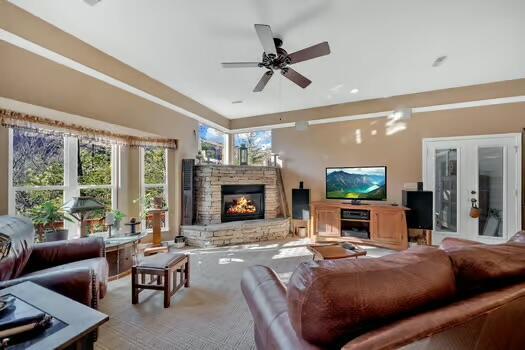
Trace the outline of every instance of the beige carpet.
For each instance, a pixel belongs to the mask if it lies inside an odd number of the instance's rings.
[[[131,305],[130,276],[110,283],[108,294],[101,302],[100,310],[110,316],[110,320],[101,327],[96,349],[225,349],[254,349],[253,332],[253,321],[240,289],[240,281],[243,270],[249,266],[259,264],[270,266],[278,272],[282,279],[286,281],[299,263],[313,258],[305,247],[305,241],[296,240],[288,241],[269,242],[269,243],[201,250],[191,250],[191,288],[179,290],[173,298],[170,309],[163,309],[162,292],[145,291],[140,294],[140,305]],[[386,254],[388,250],[371,248],[368,256],[380,256]]]

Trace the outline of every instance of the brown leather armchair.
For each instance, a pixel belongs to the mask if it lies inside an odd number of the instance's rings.
[[[31,281],[91,307],[97,309],[99,298],[103,298],[107,290],[108,266],[105,257],[104,243],[102,238],[89,238],[34,244],[34,229],[31,221],[25,218],[18,217],[0,216],[0,233],[9,236],[11,240],[11,248],[8,256],[0,262],[0,289],[26,281]]]

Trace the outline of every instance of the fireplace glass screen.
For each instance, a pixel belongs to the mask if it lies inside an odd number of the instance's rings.
[[[222,185],[222,206],[221,221],[225,222],[260,219],[264,219],[264,185]]]

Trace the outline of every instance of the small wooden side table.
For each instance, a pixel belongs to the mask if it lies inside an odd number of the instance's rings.
[[[367,251],[355,245],[356,249],[354,250],[345,249],[342,245],[342,243],[335,242],[331,243],[323,243],[311,244],[306,247],[314,254],[313,259],[316,260],[331,260],[347,258],[357,258],[360,256],[366,256]]]
[[[132,267],[132,304],[137,304],[139,300],[139,293],[145,289],[162,290],[164,295],[164,307],[167,308],[170,306],[170,299],[182,286],[189,288],[190,284],[189,280],[190,272],[189,256],[182,253],[162,253],[144,258],[142,262]],[[149,276],[149,282],[146,282],[146,276]],[[179,281],[177,284],[177,275],[179,275]],[[139,274],[142,280],[139,283]]]

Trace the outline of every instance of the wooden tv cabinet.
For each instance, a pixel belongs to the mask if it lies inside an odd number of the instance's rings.
[[[385,204],[374,204],[354,205],[340,202],[320,201],[311,203],[311,209],[312,215],[310,231],[317,240],[344,240],[359,243],[372,245],[399,250],[403,250],[408,248],[408,231],[405,212],[410,209],[400,206],[393,206]],[[365,215],[368,214],[368,218],[363,219],[359,218],[344,218],[343,211],[348,214],[348,210],[354,210],[363,211]],[[354,236],[362,236],[368,232],[368,238]]]

